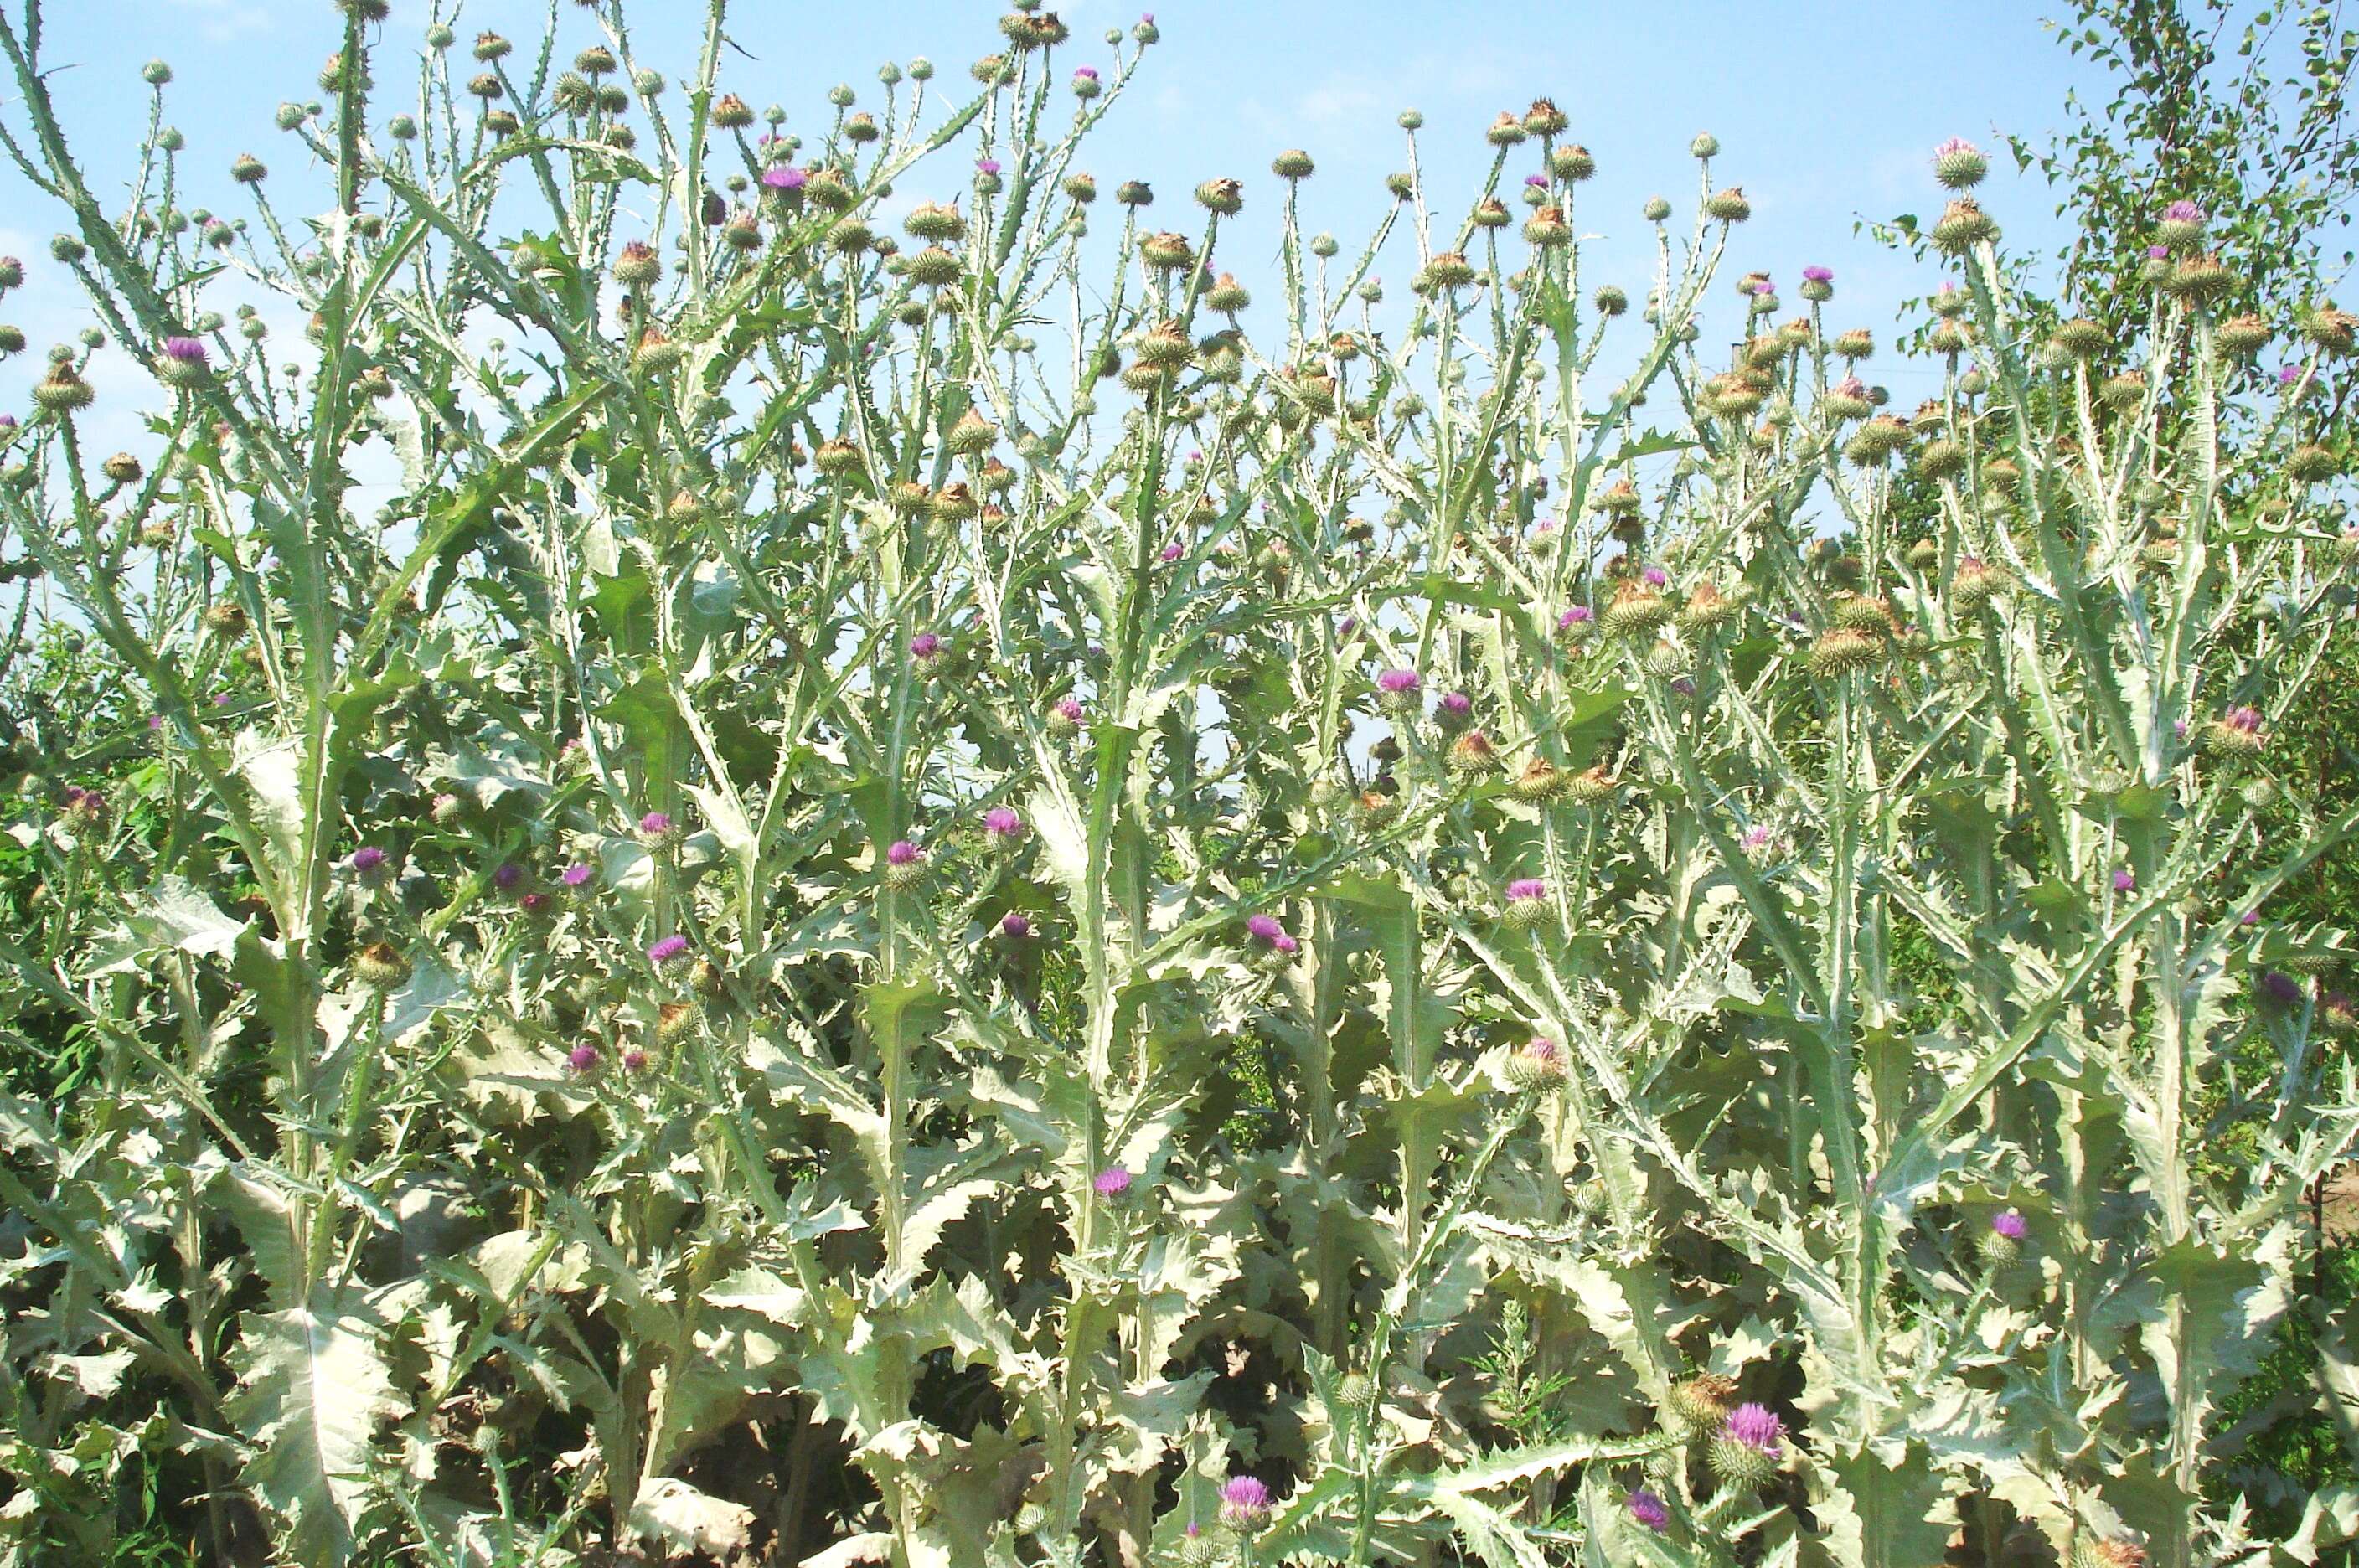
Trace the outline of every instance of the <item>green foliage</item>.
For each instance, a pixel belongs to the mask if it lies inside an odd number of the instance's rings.
[[[2334,876],[2359,822],[2339,775],[2354,549],[2309,389],[2246,397],[2212,294],[2156,288],[2113,355],[2060,360],[1991,234],[1951,215],[1934,234],[1965,280],[1940,396],[1905,421],[1851,394],[1824,298],[1715,370],[1694,349],[1742,201],[1662,223],[1648,308],[1616,322],[1579,274],[1576,158],[1550,104],[1524,117],[1550,176],[1521,236],[1410,181],[1348,267],[1300,240],[1293,189],[1205,187],[1203,226],[1092,206],[1077,158],[1155,38],[1142,24],[1092,94],[1050,64],[1063,23],[1019,9],[970,93],[913,71],[805,140],[760,140],[720,82],[725,16],[682,91],[658,93],[614,13],[562,17],[534,70],[432,48],[400,127],[369,95],[395,57],[353,3],[323,114],[288,116],[334,191],[293,206],[264,174],[245,231],[168,222],[187,172],[161,143],[121,215],[90,194],[48,97],[34,13],[0,16],[24,173],[59,203],[106,338],[64,355],[0,455],[0,546],[38,568],[44,602],[10,653],[12,822],[0,865],[2,1302],[0,1563],[137,1561],[180,1549],[288,1563],[1008,1564],[1560,1563],[2319,1562],[2359,1531],[2348,1342],[2301,1200],[2359,1132]],[[82,370],[102,351],[153,371],[149,451],[93,461]],[[1249,330],[1207,294],[1266,201],[1277,209],[1277,311]],[[312,329],[292,357],[228,321],[216,245]],[[925,159],[962,171],[958,203],[893,206]],[[2349,347],[2310,321],[2310,376],[2339,380]]]

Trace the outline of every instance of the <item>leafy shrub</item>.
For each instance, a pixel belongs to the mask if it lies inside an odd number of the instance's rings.
[[[71,223],[54,246],[108,325],[55,359],[0,475],[7,544],[65,611],[23,672],[5,956],[17,1093],[5,1102],[10,1560],[96,1560],[139,1518],[116,1475],[226,1555],[301,1562],[603,1563],[617,1553],[912,1563],[1395,1561],[2308,1563],[2359,1528],[2359,1491],[2305,1487],[2218,1412],[2277,1344],[2310,1243],[2296,1200],[2353,1138],[2341,932],[2272,919],[2272,900],[2359,823],[2273,767],[2273,740],[2313,702],[2353,550],[2332,501],[2342,450],[2310,394],[2353,348],[2349,317],[2310,310],[2290,384],[2243,397],[2198,213],[2171,212],[2138,341],[2070,327],[2038,342],[1971,195],[1931,232],[1965,282],[1934,299],[1943,394],[1904,419],[1854,375],[1869,346],[1748,278],[1734,362],[1708,365],[1697,320],[1747,205],[1704,161],[1699,212],[1659,235],[1645,303],[1580,277],[1575,199],[1592,164],[1549,103],[1499,121],[1485,194],[1445,205],[1412,172],[1353,262],[1297,226],[1298,153],[1266,182],[1207,181],[1200,228],[1089,180],[1078,150],[1155,38],[1142,23],[1104,77],[1067,72],[1053,16],[1019,9],[954,111],[919,65],[806,146],[719,91],[722,27],[687,90],[665,93],[608,8],[574,63],[434,36],[416,111],[371,100],[378,5],[352,0],[323,113],[284,116],[336,187],[327,217],[292,223],[250,158],[251,221],[179,213],[179,151],[158,142],[125,214],[102,210],[49,106],[32,19],[0,26],[24,98],[15,147]],[[101,348],[153,370],[152,451],[103,461],[81,444]],[[1282,266],[1266,326],[1216,261],[1247,202],[1280,207]],[[293,359],[226,303],[256,284],[311,323]],[[975,160],[959,202],[886,205],[926,158]],[[1409,301],[1380,315],[1377,258],[1414,256]],[[1938,169],[1963,193],[1981,158],[1953,145]],[[1521,225],[1495,193],[1534,166]]]

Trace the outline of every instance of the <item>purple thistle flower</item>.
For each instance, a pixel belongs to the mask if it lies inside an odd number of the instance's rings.
[[[1291,955],[1299,952],[1299,942],[1288,933],[1281,931],[1270,940],[1269,945],[1272,951],[1279,954]]]
[[[1100,1171],[1092,1181],[1093,1189],[1102,1199],[1117,1200],[1127,1194],[1133,1183],[1133,1174],[1122,1166],[1114,1165]]]
[[[387,859],[385,850],[372,845],[364,845],[355,850],[350,858],[350,867],[354,874],[365,879],[382,875]]]
[[[1061,719],[1078,724],[1084,716],[1084,706],[1075,698],[1068,696],[1059,700],[1054,705],[1053,711]]]
[[[912,637],[908,645],[908,651],[914,657],[921,660],[928,660],[939,656],[941,647],[941,638],[929,631]]]
[[[1643,569],[1641,575],[1643,579],[1648,585],[1658,589],[1668,585],[1668,573],[1663,568],[1651,565]]]
[[[1563,612],[1559,618],[1558,625],[1560,630],[1590,623],[1593,618],[1593,611],[1588,605],[1573,605]]]
[[[1266,914],[1254,914],[1245,920],[1246,928],[1250,936],[1266,943],[1275,943],[1278,938],[1286,935],[1282,926],[1277,920]]]
[[[163,345],[163,351],[167,358],[180,365],[201,369],[208,364],[208,352],[205,345],[200,339],[187,336],[172,336],[166,339]]]
[[[551,904],[550,895],[536,891],[523,895],[518,901],[519,907],[526,914],[536,915],[545,912]]]
[[[1749,851],[1758,850],[1766,847],[1770,844],[1772,836],[1771,829],[1766,824],[1755,824],[1747,829],[1740,840],[1742,847]]]
[[[150,714],[147,720],[147,727],[152,731],[160,731],[164,726],[163,717],[159,714]]]
[[[493,874],[492,880],[495,887],[502,892],[512,892],[523,884],[527,875],[521,866],[512,862],[506,862],[499,866]]]
[[[1472,701],[1469,695],[1462,691],[1451,691],[1440,697],[1439,706],[1445,713],[1457,717],[1464,717],[1471,713]]]
[[[2262,975],[2259,984],[2260,990],[2267,998],[2281,1006],[2289,1007],[2299,1005],[2302,999],[2302,991],[2299,984],[2289,975],[2280,971],[2269,970]]]
[[[788,164],[777,164],[765,169],[760,177],[761,182],[766,190],[788,191],[801,190],[807,182],[808,176],[802,169]]]
[[[1538,173],[1530,173],[1524,178],[1524,184],[1528,188],[1544,189],[1549,184],[1549,179],[1546,175]]]
[[[1817,264],[1804,267],[1801,276],[1808,281],[1817,283],[1832,283],[1834,275],[1832,269]]]
[[[1750,291],[1756,297],[1773,297],[1776,291],[1774,283],[1765,278],[1755,282]]]
[[[2247,705],[2241,705],[2231,709],[2223,715],[2223,723],[2230,728],[2246,734],[2257,733],[2264,718],[2257,709]]]
[[[2114,891],[2126,894],[2136,887],[2136,875],[2127,867],[2115,870],[2111,879]]]
[[[2239,922],[2241,926],[2248,928],[2258,924],[2260,920],[2260,911],[2256,908],[2244,912]]]
[[[628,1072],[636,1073],[644,1070],[647,1062],[646,1052],[639,1048],[634,1047],[625,1051],[621,1059],[623,1067]]]
[[[659,966],[668,966],[685,960],[689,956],[690,945],[686,936],[676,934],[659,939],[647,949],[648,958]]]
[[[1339,637],[1349,638],[1358,631],[1359,623],[1356,615],[1346,615],[1338,623],[1337,629]]]
[[[986,158],[978,159],[975,166],[978,173],[986,176],[997,176],[1001,171],[1001,165],[995,159]]]
[[[1935,152],[1938,158],[1962,153],[1973,153],[1979,150],[1973,144],[1962,137],[1953,136],[1936,146]]]
[[[1076,69],[1073,74],[1077,80],[1098,81],[1099,73],[1095,67],[1082,66]]]
[[[1180,560],[1184,552],[1182,545],[1176,539],[1164,546],[1159,558],[1167,563]]]
[[[2173,201],[2166,207],[2163,215],[2165,222],[2197,224],[2206,222],[2207,215],[2203,209],[2192,201],[2181,199]]]
[[[1020,940],[1029,935],[1032,929],[1030,921],[1023,914],[1011,911],[1004,916],[1000,923],[1000,931],[1007,938]]]
[[[1991,1217],[1990,1227],[1995,1234],[2009,1241],[2020,1242],[2027,1234],[2027,1222],[2018,1211],[2011,1208],[1997,1213]]]
[[[918,863],[923,856],[923,852],[912,842],[906,840],[896,840],[887,847],[886,858],[888,865],[894,866],[908,866]]]
[[[673,826],[672,820],[667,812],[650,811],[641,817],[638,826],[642,833],[650,836],[659,836],[669,833]]]
[[[1266,1519],[1271,1511],[1271,1497],[1266,1484],[1253,1475],[1238,1475],[1227,1480],[1221,1489],[1223,1520],[1240,1530],[1256,1528]]]
[[[1545,900],[1548,893],[1545,879],[1527,877],[1512,880],[1506,885],[1506,893],[1509,900],[1518,902]]]
[[[1383,692],[1397,695],[1414,692],[1419,689],[1420,680],[1417,671],[1407,669],[1395,669],[1383,671],[1376,678],[1376,685]]]
[[[18,420],[13,414],[0,413],[0,429],[15,429],[18,427]]]
[[[2147,259],[2156,261],[2168,260],[2169,254],[2168,248],[2158,244],[2147,248]]]
[[[592,867],[587,864],[576,862],[568,866],[561,875],[561,880],[568,888],[579,889],[591,883],[595,874]]]
[[[596,1065],[598,1053],[594,1046],[587,1041],[576,1044],[568,1053],[568,1063],[571,1070],[578,1073],[589,1073]]]
[[[1738,1406],[1728,1414],[1723,1426],[1723,1435],[1730,1440],[1774,1457],[1781,1453],[1785,1431],[1782,1420],[1767,1407],[1756,1402],[1747,1402]]]
[[[2281,367],[2277,375],[2277,381],[2280,387],[2292,386],[2301,379],[2304,373],[2302,367],[2291,364]]]
[[[1019,814],[1011,808],[1003,806],[993,808],[986,811],[984,820],[984,833],[995,840],[1010,843],[1024,833],[1024,824]]]
[[[1669,1522],[1669,1515],[1664,1500],[1652,1491],[1642,1489],[1630,1493],[1626,1500],[1626,1508],[1633,1519],[1648,1530],[1659,1532],[1667,1529]]]

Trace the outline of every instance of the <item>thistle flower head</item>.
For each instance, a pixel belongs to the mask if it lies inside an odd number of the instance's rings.
[[[647,957],[658,965],[668,967],[685,961],[690,955],[690,945],[686,936],[674,934],[660,938],[647,949]]]
[[[1111,1201],[1124,1197],[1131,1189],[1134,1179],[1131,1171],[1119,1165],[1114,1165],[1101,1171],[1093,1178],[1092,1188],[1100,1198]]]
[[[357,876],[365,880],[383,877],[387,862],[387,856],[384,850],[373,845],[364,845],[355,850],[350,858],[350,868]]]
[[[1567,1075],[1568,1062],[1564,1048],[1553,1039],[1536,1036],[1516,1051],[1509,1059],[1506,1071],[1509,1082],[1518,1089],[1541,1088],[1561,1083]]]
[[[1397,695],[1415,692],[1419,689],[1420,678],[1416,670],[1406,669],[1394,669],[1382,671],[1375,680],[1379,690],[1384,692]]]
[[[1266,943],[1272,943],[1287,934],[1279,921],[1265,913],[1249,916],[1245,923],[1248,933],[1252,938]]]
[[[938,635],[930,632],[916,634],[909,641],[908,649],[911,656],[922,661],[933,659],[940,654],[943,641]]]
[[[1641,1489],[1630,1493],[1625,1503],[1634,1521],[1650,1530],[1662,1531],[1669,1525],[1669,1514],[1664,1500],[1653,1491]]]
[[[886,855],[887,865],[897,868],[917,865],[923,857],[923,852],[912,842],[906,840],[897,840],[888,845]]]
[[[561,874],[561,880],[568,888],[578,889],[587,886],[593,880],[595,874],[593,868],[586,863],[576,862],[569,865]]]
[[[598,1053],[595,1046],[584,1040],[574,1045],[568,1053],[568,1066],[578,1074],[587,1074],[595,1069],[598,1060]]]
[[[1019,814],[1012,808],[1001,806],[992,808],[984,813],[984,830],[988,839],[999,845],[1011,845],[1024,835],[1025,825]]]
[[[1444,713],[1455,718],[1463,718],[1471,714],[1472,700],[1467,693],[1453,691],[1443,695],[1439,702],[1440,710]]]
[[[1806,281],[1820,283],[1832,283],[1834,275],[1831,268],[1819,265],[1810,265],[1803,267],[1801,275]]]
[[[1000,923],[1001,934],[1012,940],[1019,940],[1029,935],[1032,929],[1029,920],[1021,913],[1011,911],[1005,915]]]
[[[2110,881],[2113,888],[2116,893],[2129,893],[2136,887],[2136,877],[2134,872],[2126,867],[2114,870]]]
[[[2021,1242],[2028,1233],[2027,1222],[2018,1211],[2011,1208],[1994,1214],[1990,1221],[1990,1229],[1995,1235],[2012,1242]]]
[[[767,191],[778,192],[790,192],[801,191],[808,182],[808,174],[802,169],[792,164],[772,164],[764,169],[760,177],[760,182]]]
[[[1251,1475],[1232,1476],[1221,1488],[1223,1522],[1241,1531],[1256,1529],[1267,1519],[1272,1510],[1271,1496],[1266,1485],[1258,1478]]]
[[[1758,1402],[1745,1402],[1731,1410],[1723,1425],[1723,1434],[1730,1440],[1775,1457],[1782,1454],[1785,1430],[1781,1418]]]
[[[512,862],[505,862],[495,869],[491,879],[495,887],[503,892],[513,892],[526,881],[526,874],[523,867]]]

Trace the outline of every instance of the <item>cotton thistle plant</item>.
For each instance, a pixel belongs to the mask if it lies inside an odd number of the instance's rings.
[[[2187,1563],[2334,1524],[2219,1507],[2220,1402],[2265,1350],[2304,1243],[2291,1209],[2359,1116],[2319,1036],[2351,1013],[2335,952],[2240,923],[2359,823],[2277,769],[2270,736],[2305,700],[2350,562],[2327,411],[2359,336],[2326,301],[2288,323],[2220,321],[2201,245],[2234,215],[2159,213],[2153,321],[2121,342],[2014,297],[1973,147],[1935,153],[1950,276],[1925,408],[1891,407],[1872,325],[1837,320],[1834,279],[1749,238],[1751,203],[1707,136],[1694,210],[1653,201],[1654,275],[1602,279],[1582,242],[1602,133],[1545,101],[1493,122],[1506,198],[1397,179],[1362,243],[1303,233],[1315,148],[1249,180],[1193,169],[1194,220],[1087,156],[1158,33],[1144,19],[1078,74],[1064,23],[1020,5],[970,76],[916,65],[771,113],[725,89],[726,50],[658,94],[614,8],[559,14],[544,85],[505,38],[428,43],[429,114],[394,120],[364,87],[409,47],[350,12],[301,158],[230,165],[243,278],[317,320],[317,365],[283,387],[215,344],[212,221],[126,239],[70,162],[32,32],[5,16],[16,142],[68,200],[60,256],[160,383],[140,478],[81,447],[88,360],[66,350],[6,440],[0,525],[137,712],[56,712],[24,755],[138,762],[14,797],[57,904],[11,940],[10,1011],[100,1052],[109,1094],[5,1110],[29,1251],[74,1280],[7,1368],[28,1394],[10,1456],[179,1448],[156,1473],[267,1530],[283,1559],[332,1564],[549,1531],[568,1555],[1308,1563],[1679,1550],[1749,1562],[1818,1551],[1829,1519],[1888,1520],[1896,1560],[1928,1562],[2003,1507],[2063,1556],[2091,1524]],[[95,1475],[2,1456],[15,1497],[0,1537],[31,1560],[104,1561],[115,1511]],[[1503,1436],[1463,1347],[1514,1301],[1549,1390]],[[455,1177],[472,1225],[428,1267],[397,1221]],[[353,511],[366,442],[425,455],[384,518]],[[162,212],[196,176],[159,140],[130,211]],[[2252,1159],[2213,1172],[2196,1151],[2259,1113]],[[273,222],[313,158],[329,223]],[[2264,833],[2254,787],[2278,789],[2303,833]],[[2226,381],[2297,371],[2233,419]],[[113,541],[151,535],[136,604]],[[1724,314],[1746,339],[1734,363],[1700,350]],[[2137,1337],[2102,1326],[2118,1301],[2154,1305]]]

